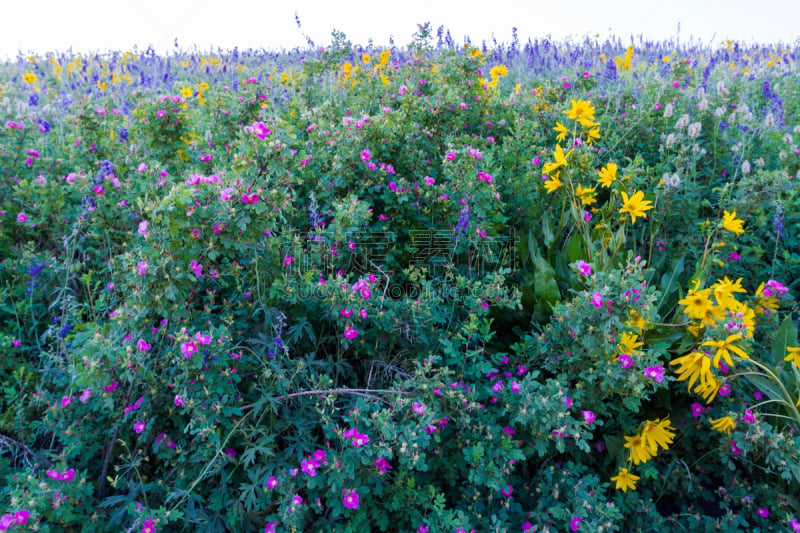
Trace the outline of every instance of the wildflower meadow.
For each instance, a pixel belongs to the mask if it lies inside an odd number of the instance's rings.
[[[317,532],[800,531],[800,344],[797,333],[800,286],[800,45],[599,40],[455,43],[447,31],[424,24],[407,47],[353,44],[338,31],[327,44],[280,52],[238,50],[157,55],[153,50],[21,57],[0,65],[0,531],[86,532]]]

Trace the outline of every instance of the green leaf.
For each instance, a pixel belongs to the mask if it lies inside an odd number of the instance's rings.
[[[579,260],[586,260],[586,255],[583,249],[581,239],[579,234],[576,231],[567,241],[564,247],[564,251],[571,264]]]
[[[764,376],[750,374],[746,376],[747,379],[771,400],[781,400],[786,401],[790,399],[785,397],[777,385]]]
[[[538,298],[550,304],[556,304],[560,299],[560,292],[555,277],[555,271],[552,266],[539,256],[536,265],[536,271],[534,275],[535,291]]]
[[[670,301],[672,296],[679,291],[678,279],[685,269],[685,255],[683,255],[671,264],[671,271],[669,274],[665,273],[662,277],[659,284],[659,289],[661,293],[661,296],[656,307],[660,311],[664,311],[663,306]]]
[[[535,246],[530,248],[530,255],[534,265],[534,286],[537,299],[541,302],[545,302],[549,304],[556,304],[560,299],[560,292],[555,277],[556,273],[554,268],[539,253],[538,247]]]
[[[793,347],[798,345],[798,334],[796,326],[790,316],[787,316],[779,326],[772,344],[772,356],[774,364],[777,368],[781,367],[787,352],[787,347]]]
[[[605,435],[603,438],[610,457],[615,458],[619,456],[624,449],[623,444],[623,439],[612,435]]]
[[[555,235],[553,229],[553,223],[551,218],[547,211],[545,212],[541,219],[542,225],[542,233],[544,245],[547,250],[549,250],[555,240]]]

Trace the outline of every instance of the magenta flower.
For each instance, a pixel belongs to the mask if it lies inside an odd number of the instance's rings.
[[[655,366],[649,366],[645,368],[644,372],[645,376],[652,378],[655,381],[659,383],[663,382],[664,378],[664,369],[663,365],[659,365]]]
[[[277,522],[268,522],[265,527],[264,532],[265,533],[276,533],[276,528],[278,524]]]
[[[602,299],[602,294],[599,292],[594,292],[592,296],[591,303],[595,308],[602,308],[603,304]]]
[[[212,341],[212,337],[209,335],[197,332],[194,336],[194,342],[199,345],[209,345]]]
[[[181,344],[181,351],[183,355],[187,358],[191,358],[192,355],[198,351],[196,344],[192,341],[188,341]]]
[[[140,533],[156,533],[155,523],[150,516],[148,519],[144,521],[143,526],[143,528]]]
[[[417,402],[413,402],[413,409],[416,414],[420,415],[424,414],[425,409],[425,405],[423,403]]]
[[[60,480],[70,482],[68,481],[73,481],[75,476],[75,470],[70,468],[62,472],[59,477]]]
[[[696,402],[691,405],[691,409],[693,417],[696,418],[700,416],[704,410],[704,407],[700,404]]]
[[[141,421],[136,421],[133,425],[133,430],[138,434],[140,434],[145,430],[146,426],[145,422]]]
[[[81,394],[79,398],[80,402],[85,404],[92,395],[92,390],[90,389],[84,389]]]
[[[266,486],[267,489],[272,490],[277,487],[278,483],[278,479],[274,476],[270,476],[267,481]]]
[[[750,424],[754,424],[755,422],[755,418],[754,414],[752,410],[747,409],[745,412],[744,416],[742,418],[743,422]]]
[[[174,405],[178,407],[180,407],[184,405],[184,401],[181,395],[175,395],[174,400]]]
[[[512,485],[508,485],[506,489],[501,488],[500,491],[502,495],[508,498],[511,498],[513,492],[513,488]]]
[[[788,292],[788,288],[779,282],[771,279],[766,283],[766,287],[762,291],[764,295],[768,297],[773,295],[773,291],[779,293],[777,294],[782,295]]]
[[[590,424],[594,423],[596,418],[594,413],[592,411],[584,410],[582,413],[585,423]]]
[[[203,277],[203,265],[199,263],[195,260],[192,260],[189,267],[196,277],[201,278]]]
[[[64,407],[65,407],[71,403],[72,403],[73,399],[73,398],[67,396],[63,396],[61,400],[61,406]]]
[[[12,346],[15,347],[20,347],[21,345],[21,340],[17,339],[13,339],[12,342]]]
[[[156,114],[158,118],[160,118],[164,117],[167,113],[166,111],[162,109],[163,110],[157,110],[157,112]]]
[[[302,505],[303,501],[302,497],[298,496],[300,495],[296,495],[292,497],[291,502],[292,505],[296,505],[297,506]]]
[[[24,223],[28,221],[28,217],[27,216],[24,212],[21,212],[17,214],[16,221],[19,223]]]
[[[582,522],[582,519],[579,517],[573,517],[570,522],[569,527],[570,525],[570,530],[574,532],[579,530]]]
[[[301,463],[301,470],[307,474],[311,477],[315,477],[317,473],[316,470],[320,465],[316,460],[303,460]]]
[[[136,411],[140,408],[143,401],[143,397],[139,397],[139,399],[135,402],[134,403],[127,406],[123,409],[123,414],[127,414],[131,412]]]
[[[740,455],[742,450],[739,448],[735,441],[731,441],[730,445],[731,447],[731,453],[734,455]]]
[[[429,176],[425,176],[423,179],[424,183],[427,185],[431,186],[435,184],[435,179]]]
[[[385,473],[388,469],[393,469],[387,459],[383,457],[379,457],[373,464],[381,473]]]
[[[360,159],[364,162],[368,161],[371,159],[372,155],[370,151],[366,149],[364,149],[360,154]]]
[[[223,201],[229,201],[235,191],[233,187],[228,187],[223,189],[220,193],[220,200]]]
[[[358,330],[354,328],[350,327],[349,327],[344,330],[344,337],[349,340],[352,340],[357,337],[358,334]]]
[[[3,515],[0,519],[0,531],[5,531],[14,524],[14,517],[11,513]]]
[[[14,513],[14,520],[15,524],[20,525],[24,525],[26,524],[30,514],[28,510],[19,510]]]
[[[137,343],[137,349],[141,351],[145,351],[145,352],[150,350],[152,346],[144,340],[143,339],[139,339]]]
[[[140,276],[144,276],[147,274],[148,270],[148,265],[147,261],[139,261],[137,264],[137,274]]]
[[[149,233],[148,229],[149,225],[148,221],[144,220],[139,223],[138,227],[138,231],[142,236],[147,237]]]
[[[622,368],[625,369],[629,368],[633,364],[631,356],[627,354],[620,354],[617,359],[620,363]]]
[[[313,457],[316,462],[323,464],[328,464],[326,460],[326,450],[322,449],[318,449],[313,453]]]
[[[587,263],[582,260],[578,260],[580,261],[577,261],[576,265],[580,273],[585,276],[590,276],[592,273],[592,269],[591,265]]]
[[[346,508],[353,509],[357,509],[359,505],[359,497],[357,492],[355,489],[351,491],[342,490],[346,493],[343,499],[343,504]]]
[[[496,393],[500,392],[503,388],[503,384],[502,380],[497,380],[499,381],[495,382],[492,388],[492,391]]]
[[[769,515],[769,511],[767,508],[763,507],[759,507],[756,512],[756,514],[763,518],[767,518]]]
[[[257,122],[252,123],[252,128],[254,133],[259,139],[264,140],[271,132],[263,122]]]
[[[359,434],[355,436],[352,440],[353,446],[355,447],[359,447],[368,443],[369,441],[369,437],[365,434],[360,434],[359,432]]]

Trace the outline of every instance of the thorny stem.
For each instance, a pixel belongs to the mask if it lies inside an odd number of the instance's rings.
[[[115,427],[114,433],[107,446],[104,455],[98,489],[98,499],[101,500],[105,497],[106,484],[106,480],[111,454],[118,435],[119,428]]]

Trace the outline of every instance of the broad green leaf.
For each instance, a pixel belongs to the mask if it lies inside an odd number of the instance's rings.
[[[571,264],[579,260],[586,260],[586,254],[583,248],[579,233],[575,232],[567,241],[564,247],[564,251]]]
[[[661,296],[656,307],[660,312],[664,311],[663,306],[669,302],[674,294],[678,292],[679,288],[679,284],[678,281],[685,268],[685,255],[683,255],[671,264],[671,272],[662,276],[659,285]]]
[[[555,240],[555,235],[553,229],[553,223],[551,218],[548,212],[545,212],[542,217],[542,230],[543,242],[546,249],[549,250]]]
[[[549,304],[554,304],[560,300],[560,292],[555,277],[555,270],[539,253],[538,246],[531,248],[531,258],[534,264],[534,280],[535,292],[538,299]]]
[[[772,356],[774,364],[777,368],[781,368],[785,357],[787,353],[787,347],[793,347],[798,345],[798,336],[797,329],[791,317],[787,316],[779,326],[772,344]]]
[[[623,445],[624,443],[622,438],[611,435],[604,435],[603,440],[606,444],[606,449],[608,450],[608,454],[612,459],[617,457],[621,454],[624,449]]]
[[[778,386],[774,383],[764,376],[750,374],[745,377],[771,400],[780,400],[789,401],[790,399],[786,398]]]

